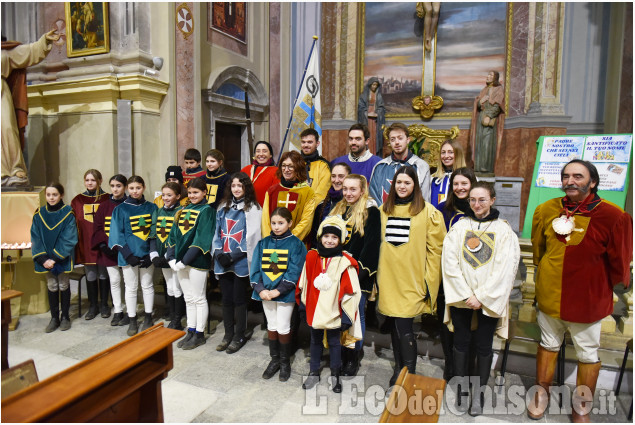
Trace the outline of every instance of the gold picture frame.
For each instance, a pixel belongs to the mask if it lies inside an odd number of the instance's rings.
[[[67,57],[76,57],[107,53],[110,51],[109,35],[108,2],[65,2],[66,37],[67,41]]]

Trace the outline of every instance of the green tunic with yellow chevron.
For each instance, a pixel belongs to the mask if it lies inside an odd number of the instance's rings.
[[[175,258],[177,262],[182,260],[186,252],[192,247],[200,249],[202,255],[197,256],[190,266],[196,269],[207,270],[211,269],[211,258],[210,251],[214,234],[216,218],[216,210],[204,201],[197,204],[190,204],[179,211],[175,218],[175,222],[169,235],[166,246],[170,248],[175,247]]]
[[[110,227],[109,238],[108,244],[111,249],[118,247],[118,265],[121,267],[129,265],[125,259],[130,253],[140,258],[149,254],[149,240],[156,237],[155,227],[158,208],[154,203],[147,201],[143,198],[139,199],[128,197],[125,201],[113,210]]]
[[[258,242],[252,258],[250,281],[251,285],[254,290],[252,298],[258,301],[262,301],[258,293],[264,289],[270,290],[277,289],[282,294],[272,301],[290,303],[295,301],[295,288],[300,276],[306,257],[306,249],[303,243],[295,236],[288,232],[279,236],[272,234]]]
[[[176,214],[182,209],[181,205],[177,204],[169,208],[165,208],[165,206],[159,208],[157,215],[156,230],[156,234],[158,241],[156,245],[159,256],[164,256],[167,250],[168,246],[167,244],[169,235],[173,226]]]

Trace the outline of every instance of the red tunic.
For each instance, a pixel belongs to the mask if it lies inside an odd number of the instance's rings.
[[[277,167],[273,166],[258,166],[257,168],[252,164],[243,168],[241,171],[249,176],[253,184],[256,194],[257,200],[261,207],[263,206],[265,195],[268,188],[280,182],[276,175]]]
[[[98,247],[103,243],[108,247],[108,242],[111,218],[114,209],[123,202],[124,198],[119,203],[110,199],[102,204],[95,215],[94,220],[94,232],[92,237],[90,246],[98,252],[97,260],[97,264],[107,267],[119,266],[118,265],[116,252],[112,257],[109,257],[102,252]]]
[[[613,313],[613,286],[622,283],[628,286],[630,279],[630,263],[632,259],[632,218],[619,207],[603,199],[594,201],[589,210],[575,212],[575,230],[571,233],[569,241],[557,235],[552,226],[553,220],[561,215],[563,204],[563,198],[556,198],[539,205],[535,210],[532,228],[532,241],[534,262],[537,266],[536,295],[539,309],[544,313],[556,318],[577,323],[593,323]]]
[[[71,205],[75,215],[78,228],[78,243],[76,247],[75,256],[76,264],[96,265],[98,252],[92,248],[91,240],[94,232],[93,222],[99,207],[102,203],[109,201],[109,195],[100,189],[99,194],[94,196],[87,195],[86,192],[78,195],[72,200]]]

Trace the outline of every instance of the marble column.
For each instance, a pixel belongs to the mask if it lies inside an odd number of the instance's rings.
[[[273,2],[269,4],[269,57],[273,59],[269,61],[269,124],[269,141],[276,152],[273,153],[276,158],[280,148],[281,140],[280,136],[281,130],[281,115],[280,94],[281,72],[280,64],[281,52],[281,4],[278,2]]]
[[[564,108],[561,102],[561,80],[564,19],[564,2],[552,2],[550,3],[529,3],[528,24],[528,34],[525,97],[525,109],[528,115],[564,115]]]
[[[195,146],[195,128],[194,115],[195,115],[193,98],[195,100],[194,61],[194,34],[188,34],[182,31],[176,23],[174,28],[175,34],[175,41],[176,95],[176,127],[177,149],[177,160],[180,164],[187,149]],[[198,22],[194,22],[192,1],[185,3],[190,11],[189,19],[190,18],[195,32]],[[175,3],[175,8],[179,8],[182,3]]]

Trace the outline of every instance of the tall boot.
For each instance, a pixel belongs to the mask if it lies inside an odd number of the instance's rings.
[[[280,369],[280,350],[277,331],[268,331],[268,339],[269,349],[271,360],[266,369],[262,374],[263,379],[269,379],[274,376],[276,372]]]
[[[391,340],[392,344],[395,363],[393,371],[393,375],[388,383],[391,388],[395,384],[403,366],[402,354],[401,345],[397,336],[395,328],[391,332]],[[391,320],[387,318],[386,321]]]
[[[446,325],[441,324],[440,334],[440,338],[445,361],[444,364],[444,368],[443,377],[448,383],[454,375],[453,370],[453,332],[450,332]]]
[[[168,312],[166,319],[169,323],[167,327],[172,329],[172,325],[174,321],[175,313],[175,298],[174,296],[166,295],[166,297]]]
[[[599,361],[595,363],[584,363],[578,362],[578,366],[576,384],[576,388],[572,397],[572,421],[575,423],[586,423],[590,422],[589,414],[592,409],[594,395],[601,365]],[[585,386],[589,388],[584,388]]]
[[[60,291],[61,305],[61,315],[60,330],[65,331],[70,329],[71,325],[69,313],[70,308],[71,292],[70,287],[63,291]]]
[[[479,388],[472,388],[472,404],[469,413],[472,416],[478,416],[483,414],[484,396],[490,374],[492,361],[493,357],[493,352],[486,356],[477,355],[477,365],[479,380]]]
[[[409,373],[414,374],[416,373],[417,347],[416,339],[414,333],[409,333],[404,335],[400,340],[401,350],[401,354],[403,362],[403,366],[407,367]]]
[[[48,297],[51,316],[51,319],[44,332],[48,333],[52,332],[57,329],[60,325],[59,297],[59,291],[52,291],[48,290]]]
[[[225,351],[228,347],[233,339],[234,333],[234,305],[222,305],[222,319],[225,333],[223,338],[220,344],[216,348],[217,351]]]
[[[541,419],[544,415],[549,403],[549,388],[552,384],[557,362],[558,351],[551,351],[547,350],[540,345],[538,345],[536,360],[536,384],[540,386],[533,400],[527,406],[528,417],[535,420]]]
[[[340,370],[338,369],[330,368],[331,372],[332,386],[333,384],[332,391],[335,393],[340,393],[342,392],[342,388],[340,380]]]
[[[227,348],[226,352],[229,354],[233,354],[242,348],[250,337],[252,333],[246,333],[247,315],[247,303],[242,304],[234,307],[236,318],[236,327],[234,337],[232,341]]]
[[[85,320],[90,320],[94,319],[99,312],[98,299],[98,280],[90,281],[87,280],[86,283],[88,297],[90,305],[89,304],[89,309],[85,316]]]
[[[453,347],[453,358],[454,362],[453,366],[454,372],[454,380],[456,383],[456,408],[458,412],[463,413],[468,411],[469,403],[469,383],[468,366],[469,352],[462,352]]]
[[[376,301],[367,301],[366,307],[365,322],[366,328],[378,329],[379,322],[376,311]]]
[[[169,323],[168,328],[179,330],[183,330],[184,328],[182,325],[182,317],[184,313],[185,305],[183,295],[179,297],[172,297],[172,300],[174,309],[172,321]]]
[[[342,346],[341,353],[342,351],[342,364],[343,364],[341,376],[356,376],[359,366],[359,359],[358,352],[354,349],[352,349]]]
[[[106,318],[110,317],[111,313],[111,309],[108,302],[110,293],[110,282],[108,278],[104,279],[100,279],[98,282],[99,286],[100,304],[100,313],[102,318]]]
[[[292,345],[291,340],[292,336],[291,333],[282,335],[278,335],[279,340],[280,356],[280,366],[279,381],[285,382],[289,379],[291,375],[291,371],[290,358],[292,354]]]

